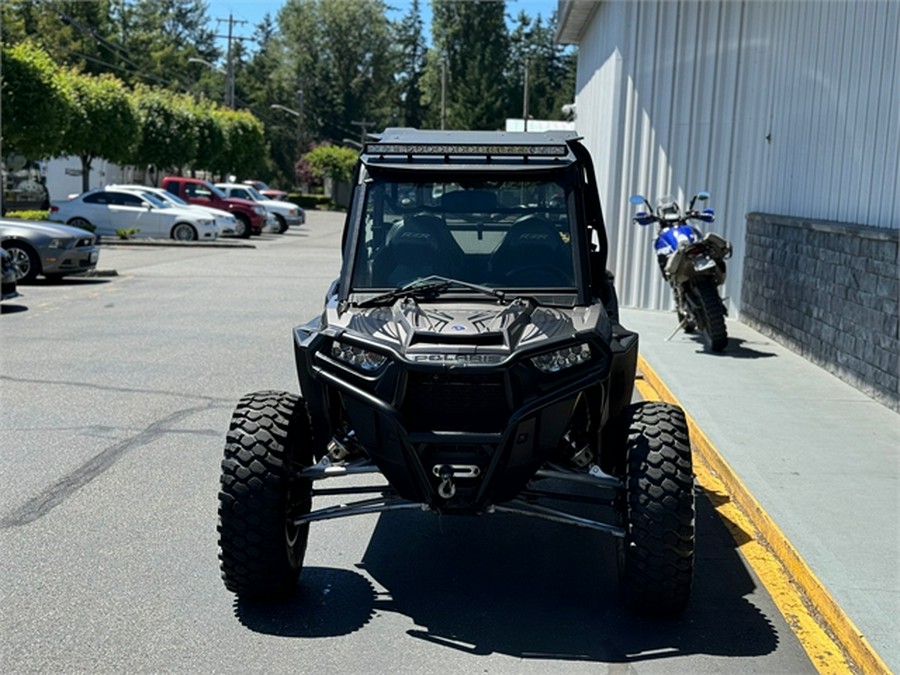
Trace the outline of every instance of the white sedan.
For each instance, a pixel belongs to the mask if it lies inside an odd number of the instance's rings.
[[[171,207],[155,195],[111,188],[91,190],[67,201],[56,201],[51,204],[50,220],[94,231],[98,236],[111,237],[121,236],[126,232],[128,237],[170,238],[185,241],[218,239],[218,228],[212,216],[195,210]]]
[[[290,227],[302,225],[305,221],[305,212],[301,207],[291,202],[273,200],[263,195],[253,187],[245,184],[227,183],[219,183],[215,185],[229,197],[246,199],[256,202],[265,208],[270,215],[274,217],[277,222],[276,232],[283,233]]]
[[[172,208],[183,208],[195,210],[211,215],[215,220],[218,230],[218,236],[232,236],[236,234],[237,228],[237,218],[231,213],[220,209],[188,203],[178,196],[160,188],[135,184],[119,184],[108,186],[108,188],[123,190],[141,193],[148,192],[165,202]]]

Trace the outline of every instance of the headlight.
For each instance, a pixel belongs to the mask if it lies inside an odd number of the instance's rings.
[[[211,225],[215,222],[211,219],[198,219],[196,224],[206,226]]]
[[[264,215],[266,214],[266,210],[264,207],[260,206],[256,206],[255,208],[254,206],[254,211],[259,215]]]
[[[348,345],[338,342],[334,342],[331,351],[331,356],[334,358],[366,372],[374,372],[383,366],[387,360],[385,356],[359,347]]]
[[[532,363],[541,371],[545,373],[550,373],[557,372],[578,365],[585,363],[591,359],[591,352],[590,347],[586,344],[581,344],[560,349],[537,356],[531,358]]]
[[[66,249],[71,247],[74,243],[74,239],[66,238],[54,238],[49,242],[48,247],[54,249]]]
[[[294,209],[290,209],[289,211],[289,215],[291,216],[295,216],[297,215],[297,211]]]

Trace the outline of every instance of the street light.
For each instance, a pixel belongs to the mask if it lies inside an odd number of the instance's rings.
[[[233,100],[230,96],[231,88],[231,83],[228,74],[218,66],[206,60],[195,57],[191,57],[187,59],[189,63],[199,63],[221,74],[225,75],[225,84],[224,103],[227,108],[234,108]]]
[[[296,151],[298,162],[303,153],[302,130],[304,103],[304,94],[302,89],[297,89],[297,98],[299,111],[280,104],[271,104],[270,108],[274,110],[280,110],[297,118],[296,133]]]
[[[298,118],[301,118],[301,113],[297,111],[282,105],[278,104],[271,104],[269,108],[274,109],[281,110]]]
[[[223,70],[214,64],[206,60],[194,57],[187,58],[189,63],[197,63],[202,64],[222,74],[224,74]]]

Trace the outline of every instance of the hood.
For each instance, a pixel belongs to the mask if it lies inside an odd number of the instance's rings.
[[[279,208],[288,210],[292,209],[299,212],[301,209],[301,207],[294,203],[275,199],[269,199],[259,203],[265,206],[271,206]]]
[[[423,354],[431,355],[486,354],[496,355],[499,360],[517,351],[570,340],[584,332],[599,333],[610,340],[611,326],[599,306],[567,308],[537,306],[529,300],[518,300],[506,305],[473,302],[464,304],[418,303],[407,298],[391,306],[348,310],[339,316],[335,314],[328,318],[345,328],[347,332],[382,343],[412,360]]]
[[[234,197],[226,197],[224,201],[231,206],[233,206],[251,210],[255,209],[258,205],[258,203],[254,201],[246,199]]]
[[[61,236],[78,238],[88,236],[94,237],[93,233],[83,229],[57,223],[45,221],[22,221],[7,219],[2,219],[0,222],[0,231],[6,236],[13,234],[19,234],[25,236],[29,233],[39,233],[51,237],[61,237]]]

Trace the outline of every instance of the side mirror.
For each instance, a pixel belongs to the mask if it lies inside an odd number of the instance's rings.
[[[639,195],[632,195],[629,200],[631,204],[636,205],[644,205],[646,200],[643,196]]]
[[[710,197],[709,192],[705,191],[701,191],[696,194],[692,198],[689,205],[688,210],[693,210],[694,204],[698,201],[707,201]]]

